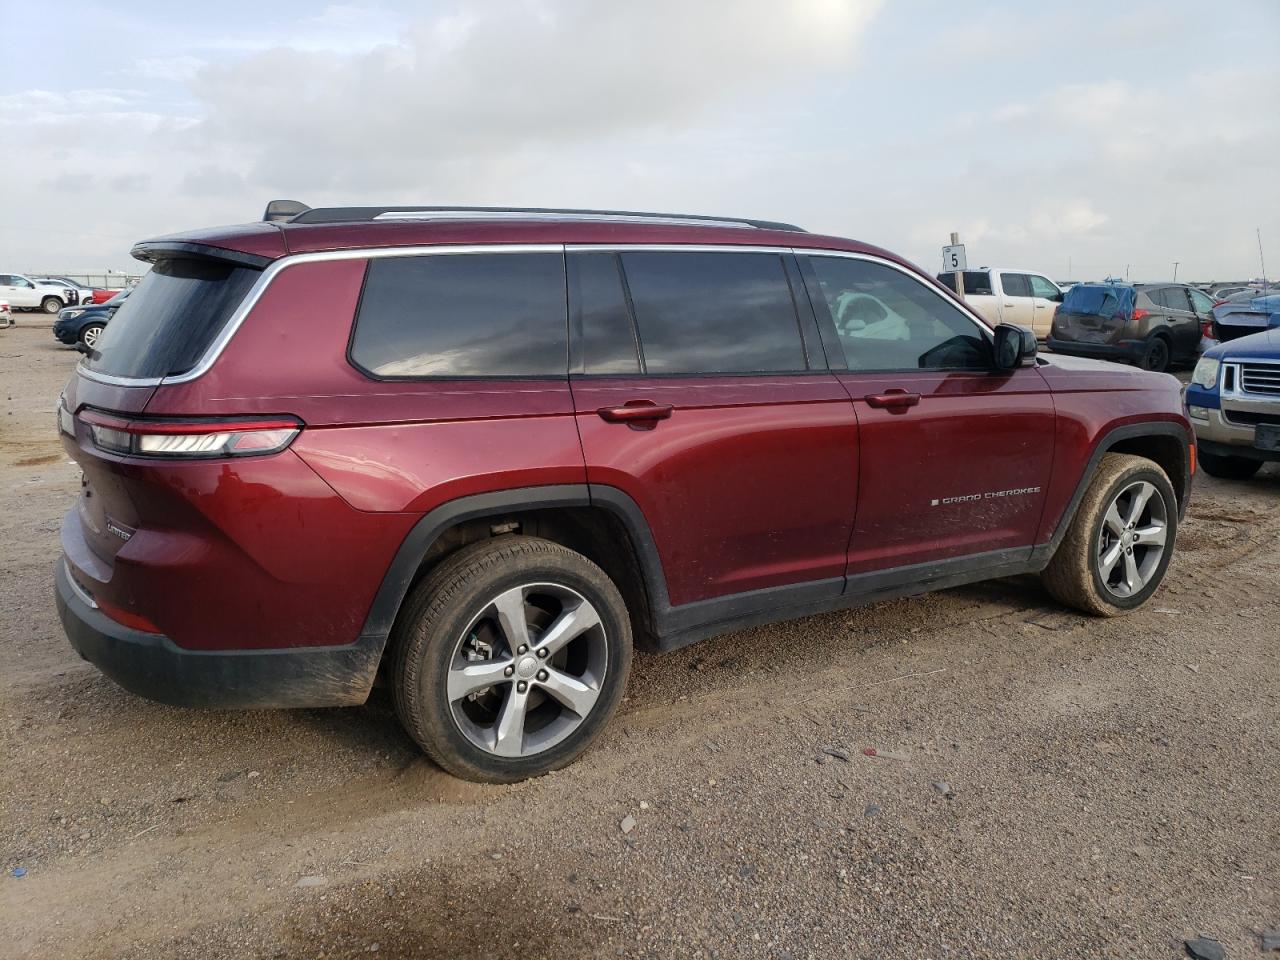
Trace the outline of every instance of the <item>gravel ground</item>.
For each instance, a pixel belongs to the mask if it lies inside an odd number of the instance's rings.
[[[1092,620],[1056,606],[1029,577],[740,632],[664,656],[639,655],[626,702],[600,743],[571,769],[508,788],[460,783],[431,766],[401,733],[385,694],[360,709],[224,713],[173,709],[131,697],[76,658],[60,633],[50,590],[59,523],[75,496],[78,474],[57,445],[51,406],[78,355],[54,344],[46,327],[0,331],[0,493],[0,547],[7,590],[0,620],[0,925],[6,957],[772,957],[1177,957],[1197,933],[1219,938],[1231,958],[1261,956],[1260,933],[1280,926],[1280,691],[1276,624],[1280,617],[1280,470],[1240,484],[1201,477],[1164,590],[1126,620]]]

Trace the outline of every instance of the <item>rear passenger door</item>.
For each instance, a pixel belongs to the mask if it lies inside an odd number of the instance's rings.
[[[661,559],[672,607],[753,591],[779,589],[779,602],[819,599],[840,594],[857,490],[857,425],[848,395],[827,368],[813,317],[791,254],[779,251],[644,249],[570,249],[567,254],[572,340],[571,383],[589,483],[622,490],[644,513]]]
[[[1000,298],[1001,312],[1001,321],[1034,329],[1034,306],[1030,281],[1028,275],[1020,273],[1000,272],[999,281],[1002,288],[1002,294]]]
[[[989,565],[1027,558],[1038,526],[1050,475],[1055,431],[1054,405],[1047,385],[1034,366],[996,372],[991,365],[989,334],[939,291],[898,266],[866,257],[816,254],[800,257],[801,268],[824,336],[835,339],[827,354],[839,353],[848,370],[836,373],[851,395],[859,422],[859,497],[847,568],[855,589],[858,575],[972,555]],[[871,297],[894,319],[874,330],[854,331],[834,324],[835,305],[851,296]]]
[[[1154,302],[1160,305],[1168,320],[1169,325],[1168,330],[1172,343],[1172,358],[1184,361],[1194,356],[1198,348],[1200,339],[1200,323],[1192,307],[1185,288],[1178,286],[1170,286],[1148,292]]]

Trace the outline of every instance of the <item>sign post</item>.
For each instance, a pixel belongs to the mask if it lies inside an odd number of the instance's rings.
[[[967,259],[964,245],[959,242],[958,233],[953,232],[950,236],[951,244],[942,248],[943,258],[943,272],[953,272],[956,293],[963,301],[964,295],[963,273],[967,268]]]

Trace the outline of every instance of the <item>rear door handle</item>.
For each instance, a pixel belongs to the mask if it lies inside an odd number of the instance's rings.
[[[881,394],[870,394],[864,398],[870,407],[894,410],[903,410],[918,404],[921,397],[919,393],[912,393],[895,387]]]
[[[597,412],[602,419],[611,423],[634,423],[667,419],[671,417],[673,410],[673,404],[659,404],[646,400],[634,400],[620,406],[606,407],[599,408]]]

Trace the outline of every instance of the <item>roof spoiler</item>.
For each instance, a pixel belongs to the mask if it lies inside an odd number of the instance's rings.
[[[291,200],[273,200],[268,203],[262,218],[264,222],[283,222],[288,221],[299,215],[311,210],[312,208],[302,202]]]

